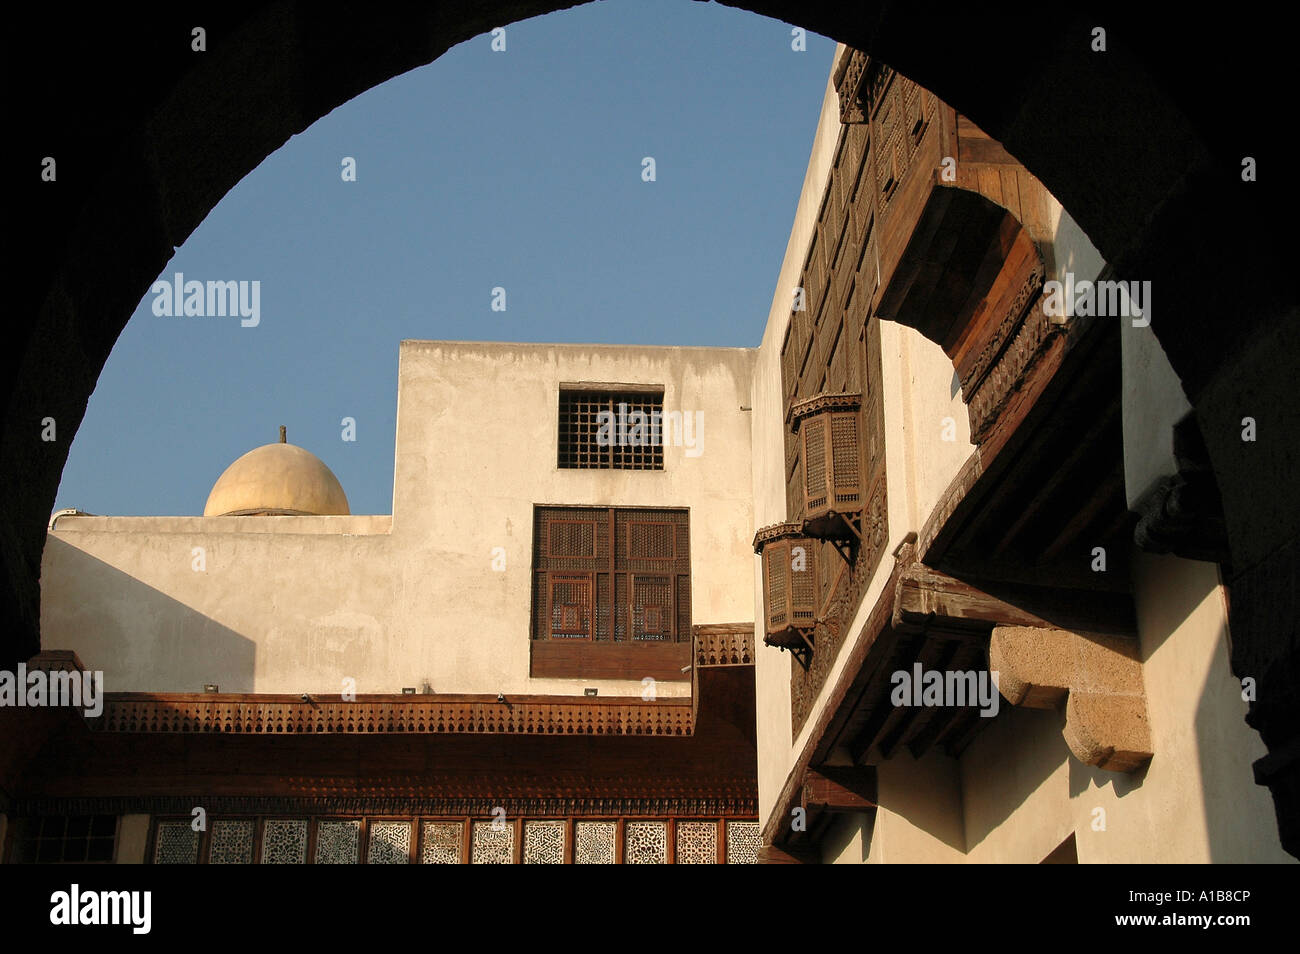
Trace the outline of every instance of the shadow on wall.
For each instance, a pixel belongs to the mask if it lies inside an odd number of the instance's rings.
[[[1147,819],[1144,826],[1154,839],[1145,849],[1155,851],[1162,836],[1183,838],[1179,860],[1219,863],[1295,862],[1281,847],[1269,791],[1253,783],[1251,763],[1266,753],[1262,741],[1243,721],[1248,704],[1242,700],[1242,685],[1229,669],[1229,632],[1215,564],[1140,553],[1134,566],[1142,644],[1143,671],[1154,752],[1152,760],[1143,770],[1128,777],[1071,762],[1071,796],[1078,797],[1092,787],[1110,786],[1118,799],[1139,790],[1149,775],[1151,788],[1130,806]],[[1172,818],[1174,826],[1159,832]]]
[[[879,807],[905,820],[911,825],[958,852],[966,853],[960,774],[957,761],[945,755],[932,751],[915,760],[909,752],[903,751],[890,758],[880,776]]]
[[[1014,812],[1032,799],[1071,756],[1062,734],[1065,721],[1064,705],[1049,710],[1015,707],[1002,697],[999,711],[992,724],[973,740],[961,757],[963,776],[963,809],[967,852],[974,850],[1010,819]]]
[[[103,670],[105,692],[201,692],[206,683],[218,684],[220,692],[253,692],[256,649],[254,642],[138,579],[52,535],[46,541],[42,578],[42,650],[75,650],[87,670]],[[159,673],[154,684],[142,684],[142,673]]]

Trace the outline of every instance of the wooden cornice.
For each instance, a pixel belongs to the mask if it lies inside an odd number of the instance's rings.
[[[424,696],[358,695],[353,702],[334,697],[303,697],[290,695],[197,693],[105,693],[104,714],[88,721],[92,731],[125,733],[208,733],[258,735],[292,735],[403,733],[414,734],[444,733],[529,735],[688,736],[695,732],[691,698],[644,701],[637,697],[604,699],[583,697],[517,696],[500,703],[495,695],[452,695]]]
[[[755,623],[708,624],[697,625],[692,628],[695,645],[695,665],[700,668],[731,666],[752,666],[754,662]]]
[[[496,810],[504,809],[509,818],[603,817],[640,816],[753,818],[757,812],[757,799],[751,795],[710,793],[696,797],[654,796],[601,797],[560,795],[520,797],[476,797],[431,795],[357,794],[351,793],[322,796],[300,795],[162,795],[154,794],[19,798],[12,803],[13,813],[30,815],[147,814],[189,817],[195,804],[200,804],[212,815],[253,815],[356,816],[415,815],[453,817],[491,817]]]
[[[1120,635],[1135,635],[1136,627],[1131,598],[1125,595],[1025,585],[993,580],[967,580],[959,579],[916,562],[901,575],[896,593],[892,625],[898,630],[918,632],[924,627],[937,628],[953,638],[969,633],[987,637],[995,625],[1080,628]]]

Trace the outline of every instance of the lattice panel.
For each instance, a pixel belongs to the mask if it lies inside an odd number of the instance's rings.
[[[614,627],[614,635],[615,641],[625,641],[628,637],[627,628],[630,615],[629,602],[629,582],[627,573],[617,573],[615,580]]]
[[[314,859],[315,864],[357,864],[359,860],[360,830],[361,826],[360,819],[333,821],[320,821],[317,825]]]
[[[308,825],[306,819],[284,819],[264,821],[261,858],[262,864],[303,864],[306,860],[306,849]]]
[[[154,864],[197,864],[200,833],[191,829],[191,822],[187,821],[165,822],[159,823],[157,827],[154,860]]]
[[[831,438],[834,467],[835,504],[838,509],[847,510],[857,509],[861,496],[859,484],[860,468],[856,414],[837,414],[831,415]]]
[[[675,556],[675,538],[672,525],[667,523],[630,522],[628,526],[628,559],[672,560]]]
[[[594,558],[596,554],[595,546],[596,528],[595,521],[552,521],[549,526],[548,556],[560,557]]]
[[[611,573],[599,573],[597,577],[596,606],[596,641],[607,641],[611,640],[614,602],[612,592]]]
[[[604,469],[663,470],[663,393],[620,393],[566,390],[560,392],[558,430],[558,466],[563,469]]]
[[[804,475],[807,512],[826,505],[827,489],[827,471],[825,430],[826,424],[824,417],[815,417],[803,422],[801,429],[803,436],[803,452]]]
[[[662,821],[627,821],[624,827],[624,864],[667,864],[667,823]]]
[[[591,637],[592,580],[589,576],[565,575],[552,574],[551,579],[551,616],[550,639],[585,639]]]
[[[717,864],[717,823],[710,821],[677,821],[676,826],[675,849],[675,863],[680,864]]]
[[[726,864],[756,864],[758,860],[758,853],[762,843],[759,825],[756,821],[726,821]]]
[[[255,831],[255,821],[244,819],[219,819],[212,822],[210,832],[209,864],[250,864],[253,860],[253,847]]]
[[[773,632],[783,629],[789,624],[788,611],[787,576],[785,567],[790,559],[790,544],[786,541],[776,541],[765,547],[762,556],[766,579],[765,592],[767,603],[768,632]]]
[[[615,840],[617,826],[615,822],[593,821],[578,821],[575,826],[575,864],[615,864]]]
[[[669,576],[649,576],[637,575],[634,579],[633,606],[633,638],[637,640],[665,640],[671,638],[673,617],[672,598],[672,582]]]
[[[591,639],[602,642],[634,639],[681,640],[688,638],[691,621],[689,512],[675,509],[540,507],[535,509],[534,530],[533,638]]]
[[[509,824],[494,827],[495,822],[483,821],[475,821],[472,826],[471,847],[471,864],[512,864],[514,847],[514,826]]]
[[[460,864],[462,855],[463,825],[459,822],[440,822],[426,821],[422,825],[420,856],[420,864]]]
[[[690,579],[688,575],[678,575],[675,582],[676,590],[675,606],[677,619],[677,627],[676,632],[678,639],[686,640],[691,631],[692,619],[691,612]]]
[[[369,828],[369,836],[367,856],[367,864],[409,864],[412,827],[409,821],[371,821]]]
[[[524,828],[523,861],[526,864],[564,864],[567,823],[561,820],[525,821]]]

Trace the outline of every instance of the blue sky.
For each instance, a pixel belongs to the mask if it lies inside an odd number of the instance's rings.
[[[55,504],[106,515],[199,514],[212,484],[231,461],[288,428],[289,440],[316,453],[340,477],[354,513],[391,513],[398,347],[402,338],[756,347],[761,337],[803,178],[834,43],[810,33],[804,53],[792,50],[790,25],[713,4],[609,0],[507,26],[505,52],[493,52],[487,33],[346,103],[267,158],[220,202],[169,263],[161,278],[260,281],[260,324],[243,328],[238,318],[158,317],[147,294],[114,347],[72,447]],[[341,181],[344,156],[356,159],[356,182]],[[343,417],[356,419],[356,442],[341,440]],[[492,288],[506,289],[506,311],[491,310]],[[656,182],[642,181],[642,158],[654,157]]]

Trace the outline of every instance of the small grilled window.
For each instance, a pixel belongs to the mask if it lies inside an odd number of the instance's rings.
[[[558,468],[565,469],[663,470],[664,465],[663,391],[605,391],[562,389],[559,396],[558,437]]]

